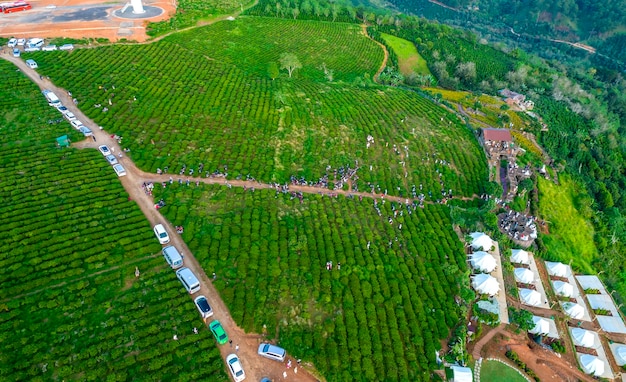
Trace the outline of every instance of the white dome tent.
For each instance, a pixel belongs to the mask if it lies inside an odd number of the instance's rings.
[[[483,233],[479,232],[475,232],[470,234],[472,238],[471,247],[475,250],[480,250],[489,251],[494,244],[491,238],[487,235]]]
[[[558,262],[546,262],[547,272],[548,270],[549,275],[559,277],[568,277],[568,269],[566,265],[562,263]]]
[[[512,254],[510,260],[513,263],[524,264],[528,265],[530,264],[530,260],[528,252],[524,250],[520,249],[512,249]]]
[[[588,354],[584,354],[580,356],[580,360],[583,370],[587,373],[599,377],[604,373],[605,367],[604,362],[597,357]]]
[[[576,346],[580,346],[582,347],[596,349],[595,341],[595,337],[593,332],[584,329],[578,328],[572,328],[571,331],[573,341]]]
[[[500,286],[496,278],[486,274],[481,273],[473,276],[472,285],[476,291],[482,294],[488,294],[492,296],[496,295],[500,290]]]
[[[537,306],[541,305],[541,294],[538,292],[534,290],[524,288],[520,288],[519,293],[522,303],[532,306]]]
[[[570,317],[576,319],[582,319],[584,315],[584,308],[580,305],[575,303],[567,302],[563,304],[563,308],[566,314]]]
[[[566,282],[558,281],[554,281],[553,284],[555,292],[557,295],[570,298],[574,296],[574,287],[570,284]]]
[[[617,347],[615,352],[616,356],[616,361],[621,364],[626,364],[626,346],[622,345],[622,346]]]
[[[529,330],[530,333],[540,335],[545,335],[549,334],[550,328],[550,326],[549,321],[541,317],[533,316],[533,322],[535,323],[535,327],[533,329]]]
[[[479,251],[472,254],[470,262],[473,268],[481,271],[486,273],[490,273],[495,269],[497,265],[497,261],[493,256],[486,252],[482,251]]]
[[[516,268],[514,271],[515,279],[519,282],[525,284],[531,284],[534,280],[534,275],[532,271],[528,269],[524,268]]]

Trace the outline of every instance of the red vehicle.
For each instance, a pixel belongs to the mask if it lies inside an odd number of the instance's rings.
[[[4,13],[10,13],[28,10],[32,9],[31,5],[28,3],[20,1],[21,2],[5,3],[0,4],[0,10]]]

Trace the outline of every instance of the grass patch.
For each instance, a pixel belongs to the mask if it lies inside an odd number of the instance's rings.
[[[526,379],[520,375],[518,371],[512,367],[497,361],[483,361],[480,372],[480,382],[497,382],[501,381],[514,382],[526,382]]]
[[[397,56],[400,72],[406,76],[412,73],[415,73],[419,75],[429,75],[431,74],[428,68],[426,60],[419,54],[414,44],[409,41],[389,34],[381,33],[382,37],[389,46],[393,49]]]
[[[567,263],[572,259],[573,265],[578,271],[595,273],[591,265],[597,254],[597,249],[594,243],[594,229],[591,223],[581,211],[585,211],[585,201],[589,199],[583,187],[572,180],[569,176],[560,175],[560,186],[542,178],[538,178],[539,200],[539,210],[542,217],[549,222],[550,235],[542,235],[542,239],[547,249],[546,259]]]

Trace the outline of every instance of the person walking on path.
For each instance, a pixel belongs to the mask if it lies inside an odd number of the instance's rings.
[[[235,350],[237,354],[239,350],[239,345],[238,344],[235,346]]]

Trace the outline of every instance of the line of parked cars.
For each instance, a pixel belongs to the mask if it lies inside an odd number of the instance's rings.
[[[171,241],[168,233],[163,224],[158,224],[153,227],[154,233],[161,245],[166,245],[162,249],[162,253],[167,263],[172,269],[176,269],[176,275],[187,292],[191,294],[198,292],[201,288],[200,281],[189,268],[183,266],[183,256],[175,246],[168,245]],[[269,359],[284,362],[286,356],[286,352],[283,348],[270,344],[264,343],[259,345],[258,354]],[[236,382],[243,381],[246,376],[239,358],[237,354],[229,354],[226,358],[226,363],[231,374]],[[201,316],[204,321],[213,316],[213,311],[207,299],[203,294],[194,298],[194,303]],[[219,345],[223,345],[229,342],[228,336],[221,323],[217,320],[213,320],[208,326]]]
[[[24,52],[39,51],[54,51],[59,50],[70,51],[74,49],[73,44],[65,44],[58,46],[53,44],[45,45],[44,47],[45,40],[41,38],[32,38],[28,39],[22,38],[10,38],[7,44],[8,48],[13,48],[13,54],[15,57],[19,57],[21,52],[20,49],[21,46]]]

